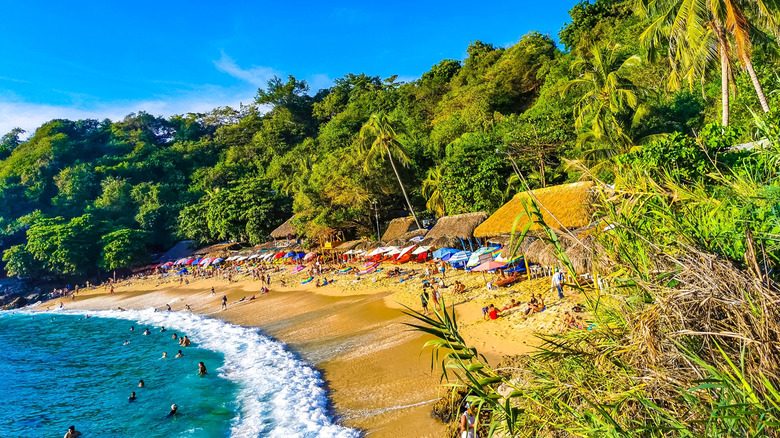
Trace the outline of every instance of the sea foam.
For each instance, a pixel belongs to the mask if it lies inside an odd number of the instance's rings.
[[[267,337],[255,329],[230,324],[220,320],[183,312],[156,312],[152,309],[140,311],[100,311],[82,312],[91,316],[131,320],[144,324],[159,326],[185,333],[199,347],[224,354],[225,364],[218,371],[220,377],[231,380],[240,388],[237,402],[240,406],[239,415],[231,422],[231,436],[239,438],[250,437],[350,438],[362,436],[359,431],[336,424],[328,410],[328,398],[319,372],[286,349],[284,344]]]

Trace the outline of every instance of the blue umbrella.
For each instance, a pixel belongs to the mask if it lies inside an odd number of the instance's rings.
[[[305,253],[299,252],[293,258],[293,260],[298,260],[303,258],[304,256],[305,258]]]
[[[437,250],[433,253],[433,257],[437,259],[444,259],[445,256],[451,255],[461,251],[453,248],[444,247],[446,248],[441,248]]]
[[[453,263],[462,262],[468,260],[472,252],[468,251],[461,251],[449,257],[448,263],[453,264]]]
[[[185,269],[180,270],[177,274],[188,273],[188,271],[185,267]]]
[[[292,257],[296,255],[296,252],[289,252],[283,257],[288,258]]]

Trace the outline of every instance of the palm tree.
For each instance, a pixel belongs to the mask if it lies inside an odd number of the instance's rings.
[[[696,82],[706,74],[716,59],[720,61],[722,114],[722,125],[727,126],[729,122],[729,91],[733,76],[730,58],[734,53],[749,75],[763,110],[769,112],[765,94],[759,82],[752,64],[752,46],[750,36],[751,25],[745,13],[745,8],[756,12],[773,32],[777,27],[773,15],[778,11],[774,1],[756,0],[637,0],[638,15],[652,17],[651,23],[641,36],[641,41],[654,52],[664,42],[668,42],[668,54],[672,69],[669,84],[670,89],[678,89],[684,80],[692,88]],[[733,53],[729,36],[733,39],[735,47]]]
[[[382,159],[386,154],[389,160],[397,178],[408,207],[419,229],[421,228],[410,202],[394,162],[393,155],[404,165],[408,165],[410,161],[399,141],[399,137],[393,128],[389,119],[384,113],[376,113],[371,115],[368,121],[364,124],[359,133],[359,143],[361,150],[365,155],[364,168],[368,169],[370,163],[377,159]]]
[[[638,102],[641,92],[627,77],[628,71],[642,62],[637,55],[630,56],[621,51],[619,45],[611,44],[591,47],[589,59],[581,58],[572,63],[571,70],[577,77],[566,84],[561,93],[577,92],[582,94],[575,105],[575,127],[582,133],[577,142],[581,144],[589,143],[597,145],[585,153],[585,158],[598,161],[605,160],[630,150],[635,145],[629,131],[646,113],[645,107]]]
[[[440,187],[442,183],[442,174],[440,166],[438,166],[428,170],[426,179],[422,183],[422,194],[427,200],[426,205],[428,209],[436,213],[440,217],[446,216],[446,205],[440,190]]]

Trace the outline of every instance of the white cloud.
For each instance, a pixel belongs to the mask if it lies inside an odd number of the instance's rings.
[[[197,95],[195,93],[177,98],[152,99],[135,101],[121,101],[96,104],[88,108],[30,103],[17,100],[0,100],[0,135],[8,132],[15,127],[20,127],[27,132],[27,136],[32,135],[35,129],[44,123],[53,119],[66,119],[75,120],[88,118],[102,120],[107,118],[113,121],[121,120],[128,114],[143,111],[159,116],[168,116],[193,112],[205,112],[220,106],[230,106],[238,109],[240,102],[251,103],[253,99],[251,93],[228,93],[223,91],[218,93]]]
[[[310,89],[310,93],[308,94],[314,95],[321,89],[330,88],[334,84],[333,80],[326,74],[316,74],[306,79]]]
[[[253,66],[248,69],[241,68],[234,60],[223,51],[219,60],[214,61],[214,64],[219,71],[226,73],[233,77],[253,85],[259,88],[265,88],[269,79],[275,76],[283,76],[273,68],[261,66]]]

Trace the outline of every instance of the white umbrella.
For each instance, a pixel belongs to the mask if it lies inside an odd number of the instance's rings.
[[[423,247],[419,247],[412,252],[412,255],[416,255],[421,254],[428,251],[432,247],[428,246],[421,246]]]
[[[349,250],[345,252],[344,251],[343,255],[349,255],[354,254],[354,251],[353,250]]]
[[[401,253],[401,250],[397,247],[393,246],[391,247],[387,247],[388,251],[386,251],[386,255],[390,255],[391,256],[396,255]]]
[[[415,248],[415,245],[411,245],[413,246],[409,246],[400,250],[399,256],[398,256],[399,258],[403,256]]]
[[[207,266],[210,262],[213,259],[209,258],[205,258],[198,264],[202,266]]]
[[[384,247],[380,247],[378,248],[377,248],[371,252],[366,255],[369,256],[369,257],[377,255],[382,254],[388,251],[389,249]]]

